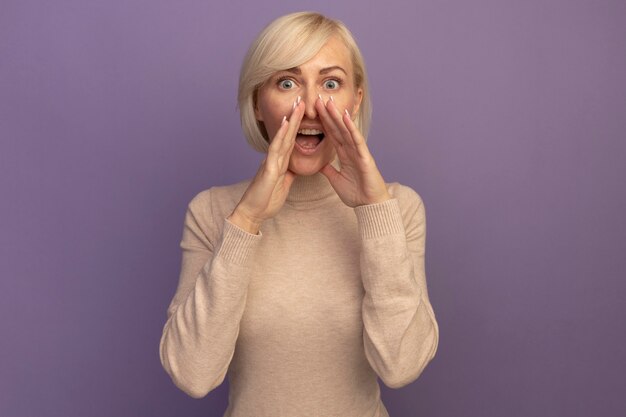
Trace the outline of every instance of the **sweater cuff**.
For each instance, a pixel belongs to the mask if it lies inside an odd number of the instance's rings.
[[[221,245],[216,255],[227,261],[237,265],[243,265],[250,257],[261,240],[261,232],[257,235],[252,234],[242,229],[225,219]]]
[[[360,235],[362,239],[367,239],[396,234],[404,234],[404,226],[398,201],[395,197],[381,203],[358,206],[354,208],[358,221]]]

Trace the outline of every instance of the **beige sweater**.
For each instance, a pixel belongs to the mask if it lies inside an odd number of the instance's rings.
[[[388,387],[399,388],[415,380],[434,355],[438,344],[438,326],[428,297],[424,271],[425,213],[421,198],[411,189],[396,183],[388,185],[392,199],[383,203],[351,208],[341,202],[324,176],[318,175],[296,178],[284,207],[274,218],[263,223],[260,235],[252,235],[225,220],[240,199],[249,182],[201,191],[188,205],[182,239],[182,266],[177,291],[169,307],[160,345],[161,363],[177,386],[192,397],[200,398],[222,383],[228,371],[230,388],[229,404],[224,417],[388,417],[387,411],[381,401],[377,375]]]

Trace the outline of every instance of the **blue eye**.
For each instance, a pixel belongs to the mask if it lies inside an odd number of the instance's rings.
[[[325,81],[324,86],[325,88],[333,90],[339,88],[340,84],[341,83],[337,80],[332,79],[334,80],[329,80]]]
[[[278,83],[279,87],[283,89],[291,89],[294,87],[294,83],[293,80],[287,79],[282,79],[278,81]]]

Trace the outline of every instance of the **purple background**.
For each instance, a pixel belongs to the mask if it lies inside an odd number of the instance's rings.
[[[194,400],[175,388],[159,364],[158,344],[168,304],[175,291],[180,263],[179,243],[186,204],[200,190],[253,175],[261,156],[248,148],[239,129],[235,97],[239,66],[250,41],[267,22],[290,11],[314,9],[345,21],[356,35],[367,61],[375,106],[370,146],[385,179],[413,186],[425,200],[428,218],[427,271],[430,295],[441,329],[439,352],[417,382],[398,390],[382,389],[391,417],[618,416],[626,411],[626,256],[626,160],[626,3],[622,0],[479,0],[376,2],[366,6],[360,1],[302,1],[231,2],[144,0],[1,0],[0,11],[0,414],[4,417],[39,416],[221,416],[226,406],[227,382],[201,400]]]

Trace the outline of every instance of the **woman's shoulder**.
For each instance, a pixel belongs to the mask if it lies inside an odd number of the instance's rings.
[[[250,180],[246,180],[228,185],[212,186],[199,192],[192,198],[191,202],[199,201],[200,202],[212,201],[217,202],[227,202],[236,199],[236,202],[238,202],[250,183]]]
[[[245,180],[240,182],[228,185],[214,186],[203,190],[197,193],[191,200],[188,205],[188,209],[193,213],[201,216],[223,219],[230,215],[246,190],[251,180]]]
[[[399,208],[408,234],[421,230],[425,226],[426,217],[424,203],[421,196],[411,187],[396,182],[387,184],[388,191],[392,198],[397,199]]]
[[[397,182],[386,183],[386,185],[389,193],[392,197],[397,199],[401,207],[404,206],[408,206],[419,207],[423,205],[423,201],[421,196],[412,188],[406,185],[401,184]]]

